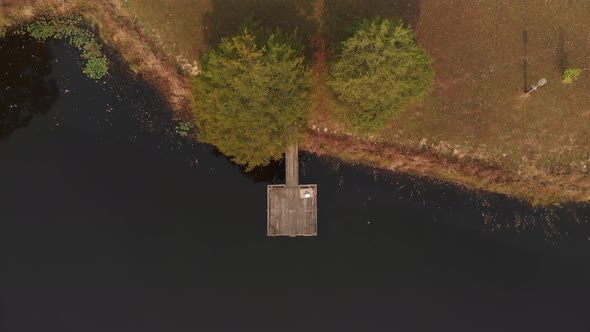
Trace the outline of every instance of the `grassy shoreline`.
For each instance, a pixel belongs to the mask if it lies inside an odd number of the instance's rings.
[[[361,138],[346,133],[335,118],[322,78],[327,69],[326,61],[333,46],[329,41],[332,35],[345,35],[343,31],[331,31],[324,23],[329,24],[334,17],[323,19],[326,10],[330,10],[330,1],[315,1],[312,9],[299,8],[302,17],[301,22],[310,22],[317,25],[302,32],[308,35],[313,35],[311,48],[316,90],[316,107],[307,137],[302,144],[303,149],[319,154],[325,154],[339,158],[346,162],[367,164],[381,168],[435,178],[460,184],[470,188],[505,194],[527,201],[534,205],[548,205],[569,202],[587,202],[590,198],[590,180],[584,172],[561,167],[552,169],[535,160],[529,163],[517,153],[505,153],[494,146],[485,146],[486,135],[482,135],[480,144],[473,147],[461,145],[451,139],[445,140],[440,128],[434,128],[435,135],[424,135],[426,139],[392,130],[379,137]],[[0,15],[0,24],[9,25],[41,15],[64,15],[74,13],[81,15],[96,27],[104,43],[118,51],[131,70],[155,85],[174,110],[178,119],[191,120],[188,71],[197,67],[194,61],[199,56],[187,56],[188,51],[205,50],[206,39],[214,39],[218,36],[199,35],[197,44],[187,48],[178,48],[177,43],[167,46],[163,40],[171,37],[174,31],[161,33],[152,25],[146,24],[150,17],[146,8],[135,5],[136,1],[107,0],[102,2],[55,0],[32,0],[24,2],[13,0],[4,0],[4,8]],[[460,78],[452,77],[439,67],[449,64],[438,62],[437,90],[432,98],[413,110],[406,112],[391,125],[395,128],[399,121],[404,131],[412,121],[423,122],[424,114],[430,114],[438,107],[451,107],[438,104],[439,93],[452,91]],[[214,9],[216,2],[210,3],[204,0],[187,0],[183,2],[198,1],[207,13]],[[203,29],[207,21],[207,15],[203,14],[192,29]],[[238,20],[233,13],[224,13],[226,21]],[[426,29],[424,21],[418,21],[418,32]],[[415,131],[422,133],[430,128],[431,123],[425,123],[425,127]],[[433,48],[438,47],[427,40],[423,42]],[[427,34],[423,32],[418,39],[428,38]],[[541,101],[532,100],[534,107]],[[355,0],[346,0],[354,6]],[[425,15],[434,15],[426,11]],[[572,163],[567,160],[562,164]]]
[[[334,157],[348,163],[364,164],[391,171],[406,173],[418,176],[432,178],[457,184],[469,189],[486,191],[506,195],[529,203],[534,206],[546,206],[573,203],[587,202],[590,198],[587,183],[581,181],[576,175],[562,176],[552,176],[537,169],[517,173],[503,168],[499,165],[486,161],[465,156],[461,159],[447,154],[443,154],[428,148],[402,144],[394,145],[376,141],[369,142],[355,138],[351,136],[327,133],[322,130],[309,130],[307,139],[302,143],[301,148],[309,152]]]

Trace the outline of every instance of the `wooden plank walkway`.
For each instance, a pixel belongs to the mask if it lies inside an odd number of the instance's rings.
[[[313,184],[303,185],[299,185],[298,162],[298,149],[297,145],[292,145],[287,150],[285,158],[286,176],[286,184],[272,185],[267,185],[267,236],[317,236],[317,185]]]
[[[286,183],[287,187],[299,187],[298,154],[298,145],[294,144],[289,146],[285,155],[286,179]]]

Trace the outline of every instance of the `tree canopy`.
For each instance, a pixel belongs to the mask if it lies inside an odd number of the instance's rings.
[[[240,34],[231,38],[224,38],[218,47],[208,52],[203,58],[201,72],[193,82],[194,101],[193,106],[200,140],[215,145],[220,151],[248,169],[267,164],[273,159],[281,158],[288,145],[296,141],[302,128],[306,125],[310,108],[311,72],[304,62],[302,47],[294,41],[293,35],[286,35],[279,32],[256,34],[249,28],[243,28]]]
[[[400,21],[377,18],[371,21],[366,20],[361,23],[350,38],[344,41],[340,52],[331,65],[329,84],[338,102],[343,105],[347,112],[347,117],[352,127],[361,132],[371,132],[381,128],[389,118],[393,117],[401,108],[419,100],[427,94],[433,82],[432,58],[427,51],[416,43],[414,32]]]

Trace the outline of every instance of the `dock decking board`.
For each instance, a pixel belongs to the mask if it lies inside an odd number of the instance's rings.
[[[285,155],[286,184],[276,185],[269,185],[267,188],[267,236],[317,236],[317,185],[313,184],[303,185],[299,185],[298,162],[298,148],[297,143],[289,146]],[[304,197],[305,190],[311,193],[310,197]]]
[[[317,185],[301,185],[297,187],[288,187],[285,185],[269,185],[267,188],[268,201],[267,222],[267,236],[317,236]],[[300,193],[300,189],[314,191],[310,198],[301,198]]]

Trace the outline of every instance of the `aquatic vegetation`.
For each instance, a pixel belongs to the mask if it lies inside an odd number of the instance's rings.
[[[87,76],[94,79],[98,79],[102,78],[106,74],[108,70],[106,57],[101,57],[97,58],[89,59],[83,71]]]
[[[15,33],[23,35],[28,35],[38,40],[44,41],[50,39],[64,39],[77,48],[81,53],[82,58],[86,60],[86,64],[83,71],[87,76],[93,79],[99,79],[105,76],[108,72],[107,57],[101,52],[101,47],[92,31],[83,26],[82,18],[77,16],[69,16],[67,17],[59,17],[41,18],[27,24],[17,29]]]
[[[190,131],[191,131],[194,126],[191,122],[181,121],[176,126],[175,130],[177,134],[183,137],[189,136],[188,135]]]

